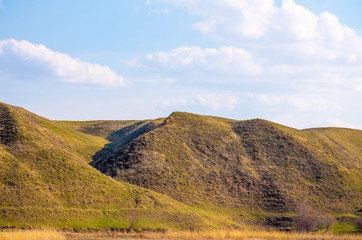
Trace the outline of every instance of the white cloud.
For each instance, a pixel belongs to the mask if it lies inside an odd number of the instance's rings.
[[[183,46],[183,47],[176,48],[169,52],[159,52],[149,55],[143,60],[143,64],[165,69],[170,70],[177,70],[192,69],[192,71],[200,72],[205,71],[212,71],[229,74],[236,74],[257,75],[262,73],[262,69],[258,63],[254,59],[252,55],[243,49],[232,47],[222,47],[218,49],[214,48],[207,48],[203,49],[199,47],[187,47]]]
[[[192,14],[204,18],[204,20],[193,24],[194,28],[209,37],[224,40],[230,43],[238,44],[242,43],[249,46],[257,51],[259,55],[264,57],[268,51],[275,51],[271,54],[278,55],[286,55],[283,59],[285,64],[290,58],[296,59],[303,58],[307,61],[313,60],[326,61],[335,61],[340,60],[350,62],[362,61],[362,37],[350,28],[340,23],[338,18],[334,15],[328,12],[324,12],[318,16],[316,14],[291,0],[282,0],[282,7],[277,7],[273,0],[259,0],[255,1],[247,0],[227,0],[223,1],[215,0],[158,0],[162,2],[178,7],[185,7]],[[255,49],[255,44],[254,40],[258,41],[258,49]]]
[[[197,106],[201,107],[215,111],[232,111],[239,102],[239,97],[228,94],[223,94],[217,93],[219,94],[199,94],[176,100],[168,100],[162,101],[159,105],[160,108],[166,110],[173,109],[175,110],[184,109],[188,110],[193,107]]]
[[[260,0],[256,1],[244,0],[226,0],[222,1],[216,0],[164,0],[160,2],[168,3],[177,6],[186,7],[192,14],[204,17],[204,21],[194,23],[193,27],[206,35],[214,37],[237,36],[238,37],[245,36],[253,38],[258,38],[264,35],[271,23],[273,14],[275,14],[276,8],[273,4],[273,0]]]
[[[104,85],[124,85],[124,79],[112,71],[109,67],[82,61],[71,57],[69,55],[53,51],[47,48],[43,45],[36,45],[24,40],[20,41],[12,39],[8,39],[0,42],[0,70],[4,73],[9,74],[18,78],[32,78],[53,79],[75,83],[88,83]]]

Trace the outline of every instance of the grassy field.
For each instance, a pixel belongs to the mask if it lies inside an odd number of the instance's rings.
[[[163,233],[109,233],[105,232],[95,233],[69,233],[52,230],[17,230],[15,231],[10,231],[0,232],[0,240],[31,240],[35,239],[40,240],[53,240],[92,239],[92,240],[99,239],[147,239],[168,239],[172,240],[176,239],[180,240],[189,239],[202,240],[206,239],[211,240],[239,240],[256,239],[261,240],[265,239],[267,240],[272,239],[295,240],[335,240],[339,239],[342,240],[357,240],[362,239],[362,235],[353,234],[339,234],[339,235],[327,233],[320,234],[310,233],[281,232],[273,231],[241,230],[225,230],[203,231],[196,232],[186,231],[170,231]]]

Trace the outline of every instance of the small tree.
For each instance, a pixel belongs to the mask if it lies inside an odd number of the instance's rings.
[[[138,222],[140,217],[139,211],[138,211],[133,208],[134,209],[132,209],[128,211],[127,212],[127,216],[129,227],[128,226],[128,231],[131,231],[135,226]]]
[[[311,231],[315,229],[316,223],[316,219],[315,215],[316,215],[315,211],[308,205],[303,204],[303,205],[299,207],[298,211],[298,215],[295,220],[295,227],[297,231]]]
[[[334,217],[330,214],[326,213],[327,214],[322,214],[308,205],[307,204],[303,204],[298,210],[299,213],[295,220],[295,227],[297,231],[316,231],[325,228],[327,232],[332,225],[333,227],[333,225],[335,221]]]

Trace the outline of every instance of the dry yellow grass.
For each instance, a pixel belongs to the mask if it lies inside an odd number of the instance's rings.
[[[164,233],[145,232],[139,233],[71,233],[66,235],[71,239],[111,239],[120,240],[129,239],[127,240],[136,239],[159,240],[362,240],[362,235],[353,234],[333,234],[327,233],[319,234],[307,233],[285,232],[254,230],[209,230],[207,231],[192,232],[188,231],[168,231]]]
[[[182,231],[172,231],[168,232],[162,237],[159,239],[177,239],[184,240],[188,239],[207,240],[252,240],[269,240],[273,239],[292,240],[325,240],[330,239],[335,240],[339,239],[344,240],[357,240],[362,239],[362,235],[340,234],[336,235],[327,233],[323,234],[303,233],[289,232],[265,231],[245,230],[240,231],[236,230],[217,230],[213,231],[202,231],[198,232]]]
[[[53,230],[17,230],[13,231],[8,231],[0,232],[0,240],[43,240],[90,239],[102,239],[107,240],[112,239],[116,240],[129,239],[127,240],[136,239],[161,240],[362,240],[362,234],[332,234],[328,233],[320,234],[307,233],[285,232],[254,230],[213,230],[193,232],[189,231],[168,231],[165,233],[150,233],[145,232],[141,233],[115,233],[117,232],[109,233],[102,232],[96,233],[64,233]]]
[[[16,230],[12,231],[8,231],[0,232],[0,240],[64,240],[66,239],[64,234],[60,232],[58,232],[54,230]]]

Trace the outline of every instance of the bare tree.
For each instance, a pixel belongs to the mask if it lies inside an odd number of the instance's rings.
[[[314,209],[308,205],[306,204],[302,204],[298,210],[299,213],[295,220],[295,227],[297,231],[316,231],[325,228],[325,231],[328,231],[333,225],[335,221],[334,217],[331,214],[327,213],[323,214]]]
[[[304,204],[298,208],[298,215],[295,220],[295,227],[297,231],[312,231],[315,229],[316,223],[316,216],[315,218],[316,213],[314,211],[309,205]]]
[[[131,210],[127,211],[127,216],[129,227],[128,226],[128,231],[131,231],[135,226],[138,222],[140,217],[139,211],[138,211],[133,208]]]

